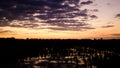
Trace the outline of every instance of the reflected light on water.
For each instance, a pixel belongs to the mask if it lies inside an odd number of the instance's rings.
[[[75,48],[72,48],[64,50],[64,49],[62,50],[57,49],[57,50],[54,51],[53,47],[52,49],[46,48],[47,49],[43,49],[43,52],[48,52],[50,53],[42,54],[44,53],[38,55],[40,56],[37,57],[28,57],[24,59],[24,62],[20,62],[24,65],[28,66],[28,67],[31,66],[30,68],[97,68],[97,63],[98,65],[99,61],[110,60],[113,55],[115,55],[115,53],[111,51],[107,50],[99,50],[92,48],[86,48],[82,47],[78,48],[79,47]],[[62,52],[64,51],[64,53],[60,53],[61,50]],[[42,52],[42,50],[40,51]]]

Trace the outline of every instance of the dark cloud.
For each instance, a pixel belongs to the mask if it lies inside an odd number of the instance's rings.
[[[88,5],[94,2],[89,0],[87,1],[81,2],[82,5]]]
[[[114,25],[104,25],[106,26],[102,26],[102,28],[107,28],[114,27]]]
[[[86,4],[88,5],[94,2],[89,0],[85,2],[80,2],[80,0],[0,0],[0,26],[4,26],[19,27],[23,27],[30,28],[41,27],[35,22],[41,23],[37,20],[36,22],[35,18],[40,19],[38,20],[43,20],[44,22],[45,23],[50,25],[51,26],[55,26],[62,27],[60,26],[70,29],[72,28],[67,28],[73,26],[73,27],[77,26],[75,27],[81,28],[81,26],[87,26],[85,21],[87,21],[89,17],[90,18],[97,18],[97,16],[95,15],[90,16],[88,13],[89,12],[88,9],[82,9],[81,11],[80,7],[82,7],[79,5],[83,4],[81,5],[86,5]],[[29,24],[25,22],[20,24],[21,23],[16,24],[12,24],[11,26],[11,22],[14,20],[23,21],[30,21],[30,23]],[[74,18],[79,17],[80,17],[80,20]],[[34,15],[36,13],[39,15]],[[96,11],[98,10],[93,10]]]
[[[92,15],[89,17],[94,18],[99,18],[95,15]]]
[[[114,17],[120,18],[120,14],[116,14],[116,16]]]

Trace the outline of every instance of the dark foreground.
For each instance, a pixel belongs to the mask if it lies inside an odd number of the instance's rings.
[[[84,39],[80,40],[70,39],[65,40],[55,39],[48,40],[34,39],[23,39],[5,38],[0,38],[0,67],[5,68],[106,68],[110,67],[115,68],[115,67],[119,68],[120,66],[120,49],[119,44],[120,46],[120,40],[118,39],[104,40],[100,39],[96,40]]]

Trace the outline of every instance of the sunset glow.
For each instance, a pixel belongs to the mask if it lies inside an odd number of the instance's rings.
[[[18,0],[16,1],[12,0],[6,1],[8,0],[1,0],[0,3],[0,38],[14,37],[17,38],[32,38],[51,39],[76,39],[93,38],[91,39],[98,38],[120,38],[120,7],[119,9],[120,4],[120,0],[60,0],[62,1],[56,0],[24,0]]]

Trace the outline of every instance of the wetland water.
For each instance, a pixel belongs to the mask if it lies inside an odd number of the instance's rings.
[[[2,42],[1,41],[0,52],[0,66],[3,68],[105,68],[112,67],[112,68],[116,67],[120,67],[120,51],[119,47],[118,47],[114,45],[116,43],[117,45],[119,41],[117,42],[104,41],[97,41],[93,42],[93,40],[85,40],[81,42],[81,40],[57,40],[59,41],[53,40],[22,40],[8,39],[4,39],[4,41],[0,39]],[[103,42],[105,43],[102,43]],[[102,45],[103,44],[105,45]]]
[[[17,64],[13,65],[15,64],[11,64],[7,65],[9,66],[8,68],[16,67],[19,68],[102,68],[108,65],[108,64],[112,64],[112,60],[113,61],[117,60],[118,57],[120,57],[120,54],[118,53],[112,52],[114,51],[104,50],[98,50],[93,48],[87,47],[75,47],[71,48],[62,49],[52,48],[43,48],[39,50],[39,55],[37,56],[31,57],[33,56],[29,57],[29,56],[25,58],[21,59],[19,59]]]

